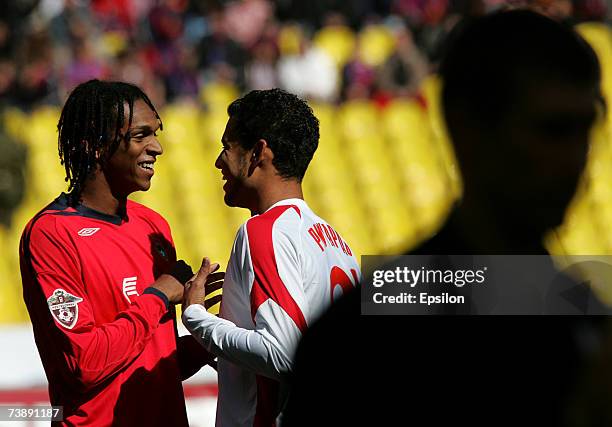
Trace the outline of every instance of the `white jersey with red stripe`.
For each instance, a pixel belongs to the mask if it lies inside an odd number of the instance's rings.
[[[210,314],[200,305],[189,306],[184,312],[183,321],[192,334],[212,353],[219,356],[218,370],[219,396],[217,408],[217,426],[271,426],[279,416],[286,392],[284,378],[291,371],[294,354],[303,332],[337,298],[357,285],[361,278],[359,265],[349,246],[331,226],[312,212],[302,199],[286,199],[275,204],[264,213],[251,218],[238,230],[224,280],[220,317]]]

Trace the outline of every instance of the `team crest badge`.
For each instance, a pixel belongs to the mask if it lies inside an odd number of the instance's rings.
[[[55,319],[59,323],[64,327],[71,330],[76,324],[78,317],[78,304],[83,301],[83,299],[69,293],[62,289],[56,289],[53,293],[47,300],[51,313]]]

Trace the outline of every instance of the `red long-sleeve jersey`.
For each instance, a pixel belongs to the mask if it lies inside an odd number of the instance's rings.
[[[125,216],[106,215],[81,205],[70,207],[66,195],[62,195],[36,215],[25,228],[21,241],[20,252],[23,293],[33,326],[35,339],[48,380],[51,404],[64,406],[64,421],[57,425],[100,426],[187,426],[187,421],[181,378],[194,373],[204,361],[185,360],[186,354],[181,355],[181,347],[188,347],[192,357],[195,342],[185,336],[177,341],[175,314],[161,295],[145,289],[174,262],[176,257],[168,224],[159,214],[135,202],[127,201]]]

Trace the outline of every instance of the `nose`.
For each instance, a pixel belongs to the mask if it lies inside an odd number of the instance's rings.
[[[222,151],[218,156],[214,164],[217,169],[222,169],[222,159],[221,161]]]
[[[152,140],[151,143],[147,146],[147,150],[148,154],[155,156],[157,156],[163,154],[163,148],[157,137],[152,136]]]

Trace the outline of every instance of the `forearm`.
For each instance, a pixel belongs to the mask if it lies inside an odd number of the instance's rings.
[[[141,353],[152,337],[167,309],[162,300],[156,296],[145,294],[135,300],[130,308],[118,314],[113,322],[93,327],[87,330],[81,328],[63,333],[68,339],[63,342],[59,350],[63,353],[66,364],[66,368],[81,389],[86,390],[90,389],[105,381],[127,367]]]
[[[247,369],[255,373],[275,379],[280,379],[292,369],[292,362],[289,354],[281,349],[272,336],[266,335],[262,331],[244,329],[225,319],[220,318],[209,313],[200,305],[194,304],[184,310],[182,318],[185,325],[198,342],[211,353]]]

